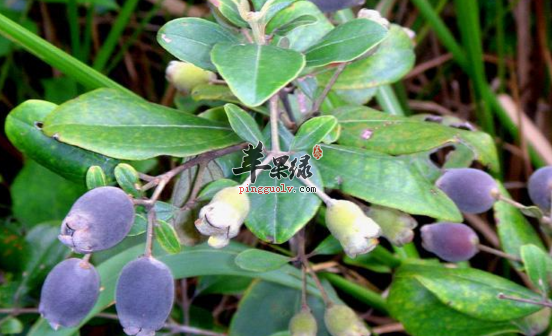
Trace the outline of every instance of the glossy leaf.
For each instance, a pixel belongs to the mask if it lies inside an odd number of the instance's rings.
[[[234,263],[235,257],[246,248],[244,246],[231,243],[229,247],[222,250],[215,250],[205,245],[201,245],[191,248],[186,248],[178,254],[170,254],[157,258],[166,264],[171,270],[175,279],[179,279],[207,275],[224,275],[241,276],[261,279],[299,290],[301,289],[301,272],[293,266],[285,265],[282,269],[268,272],[252,272],[241,269]],[[96,267],[100,275],[103,289],[93,310],[80,324],[83,325],[94,316],[113,303],[115,287],[121,270],[128,262],[143,254],[144,245],[139,245],[125,251],[101,264]],[[52,330],[45,319],[39,319],[33,326],[27,336],[69,336],[75,334],[79,327],[71,328],[64,328],[57,331]],[[312,295],[320,297],[320,294],[311,280],[308,281],[308,292]]]
[[[221,76],[226,80],[233,93],[247,106],[258,106],[262,104],[282,88],[297,77],[305,65],[304,56],[297,52],[268,45],[259,45],[249,44],[241,45],[221,43],[215,46],[211,54],[212,60]]]
[[[14,215],[24,227],[29,228],[40,223],[56,219],[62,220],[67,214],[72,205],[86,190],[83,185],[74,183],[61,177],[31,160],[27,160],[24,167],[19,173],[11,186],[12,210]]]
[[[371,151],[349,147],[333,145],[321,145],[323,152],[323,157],[316,163],[322,175],[326,187],[336,189],[369,202],[401,210],[408,213],[422,215],[455,222],[462,221],[462,216],[452,201],[418,172],[418,170],[412,168],[408,160]]]
[[[545,296],[547,296],[550,288],[550,283],[552,272],[552,259],[543,249],[531,244],[521,246],[520,253],[526,272],[534,286]]]
[[[198,279],[198,283],[196,288],[198,295],[214,294],[235,295],[240,295],[250,286],[252,279],[248,277],[234,276],[221,275],[217,276],[211,275],[209,276],[203,276]]]
[[[279,35],[284,35],[299,27],[304,26],[310,25],[315,23],[318,21],[316,17],[312,15],[303,15],[298,17],[297,17],[288,22],[284,23],[278,27],[271,26],[272,31],[267,31],[267,33],[271,33]]]
[[[1,322],[0,327],[0,334],[4,335],[15,334],[19,334],[23,332],[23,326],[22,322],[18,319],[14,317],[8,317],[7,319],[3,319]]]
[[[238,9],[240,0],[209,0],[220,12],[223,16],[235,26],[245,28],[249,25],[242,19]]]
[[[164,155],[183,157],[202,153],[211,150],[225,147],[238,143],[240,139],[226,126],[168,108],[110,89],[98,89],[59,106],[56,110],[47,117],[44,123],[44,133],[49,136],[56,136],[59,141],[77,146],[112,157],[133,160],[139,160]]]
[[[310,119],[301,125],[291,144],[291,150],[302,150],[311,151],[313,146],[320,143],[337,127],[338,123],[336,118],[332,116],[323,116]]]
[[[86,185],[89,190],[93,189],[98,187],[107,186],[107,180],[105,174],[100,166],[91,166],[88,170],[86,176]]]
[[[231,322],[229,335],[234,336],[265,336],[282,335],[281,332],[287,331],[290,320],[296,312],[300,311],[301,292],[295,289],[289,288],[276,284],[264,281],[254,281],[240,301],[238,309]],[[325,309],[323,302],[318,298],[308,297],[308,304],[317,320],[318,330],[317,336],[330,336],[325,328],[323,318]]]
[[[178,18],[170,21],[161,27],[158,32],[157,39],[160,45],[174,56],[182,61],[186,61],[206,70],[215,71],[216,69],[211,60],[210,54],[212,49],[217,43],[226,42],[239,42],[238,38],[233,34],[218,24],[199,18]]]
[[[157,220],[157,224],[155,226],[155,236],[157,241],[166,252],[173,254],[178,253],[181,249],[181,245],[176,231],[173,226],[164,220]]]
[[[249,249],[242,252],[236,257],[235,262],[242,269],[254,272],[264,272],[281,268],[283,265],[287,264],[290,260],[289,258],[282,255],[261,250],[255,249]]]
[[[520,258],[520,250],[523,245],[532,244],[540,248],[544,249],[544,245],[540,239],[538,234],[535,230],[519,210],[515,207],[503,201],[497,201],[494,206],[494,217],[496,222],[498,234],[500,240],[502,251]],[[504,186],[497,181],[501,194],[510,198],[510,196]],[[520,263],[514,262],[517,267],[520,267]]]
[[[177,214],[178,208],[168,203],[159,201],[155,203],[156,220],[169,221]],[[137,207],[136,214],[134,223],[128,236],[133,236],[141,234],[145,232],[147,228],[147,213],[143,207]]]
[[[313,16],[316,20],[313,24],[300,26],[290,31],[284,35],[288,42],[290,49],[302,52],[318,42],[324,36],[333,29],[333,25],[319,9],[314,4],[309,1],[297,1],[292,4],[277,14],[267,25],[267,32],[271,32],[277,28],[287,25],[305,15]]]
[[[491,321],[508,321],[526,316],[543,308],[536,305],[509,300],[498,299],[498,295],[502,293],[508,296],[533,300],[539,300],[540,296],[520,285],[490,273],[471,268],[464,268],[454,269],[439,267],[429,267],[415,273],[415,278],[427,289],[441,301],[457,311],[476,318]]]
[[[377,51],[372,55],[363,59],[358,60],[347,66],[333,87],[336,90],[366,89],[396,82],[409,72],[414,65],[415,57],[413,49],[414,45],[409,36],[403,31],[402,27],[392,24],[385,40],[379,46]],[[317,77],[323,86],[329,81],[332,75],[333,71],[328,71]]]
[[[247,142],[255,145],[259,142],[262,141],[263,137],[258,125],[254,119],[249,114],[239,107],[233,104],[226,104],[225,109],[231,126],[235,133],[239,135],[243,140]]]
[[[139,198],[142,196],[142,192],[137,188],[141,186],[141,184],[138,173],[132,166],[123,163],[116,166],[114,172],[115,177],[117,182],[122,189],[127,193],[134,197]]]
[[[306,224],[315,214],[321,202],[316,194],[299,192],[299,188],[305,185],[295,177],[292,181],[286,178],[281,180],[270,178],[268,170],[258,175],[255,185],[249,185],[249,188],[259,186],[257,193],[250,193],[248,194],[251,205],[251,210],[247,218],[245,223],[249,230],[259,238],[265,241],[278,244],[286,242]],[[313,175],[310,180],[319,187],[322,186],[320,171],[313,165],[312,158],[309,163],[311,164],[311,171]],[[266,187],[271,187],[283,189],[285,184],[286,192],[271,193]],[[300,152],[290,157],[290,161],[305,154]],[[293,187],[292,192],[287,192],[289,187]]]
[[[386,37],[387,29],[375,21],[361,18],[350,21],[338,26],[323,37],[321,41],[309,48],[306,52],[306,61],[308,67],[318,67],[333,63],[345,62],[352,61],[361,56],[371,49],[378,45]]]
[[[477,160],[490,167],[494,171],[498,170],[498,158],[493,138],[485,133],[464,130],[440,125],[436,123],[419,121],[404,117],[383,113],[367,107],[357,107],[343,108],[334,112],[342,128],[339,144],[358,147],[383,152],[393,155],[402,155],[428,151],[457,143],[468,146],[473,152]]]
[[[57,105],[45,101],[35,100],[29,100],[24,102],[11,111],[6,119],[5,128],[6,135],[12,144],[19,150],[28,157],[34,160],[43,166],[67,179],[84,185],[86,173],[90,166],[100,166],[108,176],[112,176],[113,169],[120,161],[76,147],[61,143],[50,137],[45,135],[38,127],[53,110],[57,108]]]
[[[496,335],[508,332],[516,332],[517,328],[509,321],[498,322],[479,319],[459,312],[440,300],[430,291],[419,282],[416,276],[419,272],[418,267],[424,269],[428,266],[405,265],[400,267],[394,278],[388,297],[388,306],[392,316],[403,324],[408,334],[414,336],[425,336],[429,335],[436,336],[481,336]],[[450,287],[455,288],[455,284]]]

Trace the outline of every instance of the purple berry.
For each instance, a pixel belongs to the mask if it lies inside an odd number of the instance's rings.
[[[114,246],[124,239],[129,232],[133,224],[135,215],[133,202],[121,189],[113,187],[99,187],[89,191],[82,196],[75,202],[70,211],[62,223],[59,239],[78,253],[88,253],[108,249]]]
[[[548,166],[539,169],[533,173],[529,179],[528,184],[528,189],[529,195],[533,203],[542,209],[550,212],[551,203],[552,183],[552,166]]]
[[[426,250],[435,254],[442,259],[451,262],[457,262],[469,260],[478,252],[478,248],[479,240],[477,235],[468,225],[457,223],[453,223],[441,222],[432,224],[424,225],[421,229],[422,245]]]
[[[59,326],[68,327],[73,327],[78,325],[82,320],[91,310],[95,304],[100,291],[100,278],[95,268],[89,263],[80,259],[72,258],[64,261],[55,266],[48,275],[42,288],[39,310],[43,317],[47,319],[52,327],[57,330]]]
[[[128,335],[151,336],[156,334],[154,332],[162,328],[170,313],[172,308],[174,297],[174,282],[172,274],[169,268],[163,263],[151,257],[142,257],[131,262],[124,267],[117,284],[116,293],[116,309],[121,324]]]
[[[342,0],[338,1],[334,0],[311,0],[322,12],[326,13],[339,11],[339,10],[362,5],[365,3],[365,0]]]
[[[449,169],[437,180],[436,184],[457,206],[462,212],[476,214],[482,213],[491,209],[496,200],[493,194],[498,188],[495,180],[488,174],[480,170],[469,168],[460,168],[456,169]]]

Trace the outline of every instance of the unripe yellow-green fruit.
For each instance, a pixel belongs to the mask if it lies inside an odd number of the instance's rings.
[[[190,63],[177,61],[171,61],[166,70],[166,79],[180,91],[187,92],[191,91],[193,88],[201,84],[205,84],[216,78],[216,75],[210,71],[204,70]]]
[[[394,245],[398,246],[402,246],[412,241],[414,234],[413,229],[416,228],[417,224],[416,220],[411,216],[398,210],[381,206],[372,205],[367,213],[367,215],[375,221],[380,226],[383,238],[384,237]]]
[[[291,336],[317,336],[317,323],[315,318],[312,314],[308,308],[306,308],[295,314],[291,320],[290,319],[289,329]]]
[[[324,317],[326,327],[329,333],[333,336],[370,336],[370,332],[352,309],[344,305],[332,305],[326,309]]]
[[[328,207],[326,213],[326,223],[329,230],[340,242],[347,255],[353,258],[360,254],[368,253],[376,247],[378,243],[377,237],[379,237],[381,230],[378,224],[370,218],[366,216],[362,209],[357,205],[352,202],[344,200],[334,200]]]

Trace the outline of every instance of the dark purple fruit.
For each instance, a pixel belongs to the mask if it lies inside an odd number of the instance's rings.
[[[80,259],[72,258],[64,261],[55,266],[48,275],[42,288],[39,310],[42,316],[48,320],[53,329],[57,330],[59,326],[68,327],[73,327],[78,325],[82,320],[91,310],[95,304],[99,294],[100,286],[100,278],[95,268],[89,263]]]
[[[156,334],[154,332],[162,328],[170,313],[172,308],[174,297],[174,282],[172,274],[169,268],[163,263],[151,257],[142,257],[131,262],[124,267],[117,284],[116,293],[116,309],[121,324],[128,335],[151,336]]]
[[[321,11],[325,13],[330,12],[334,12],[351,7],[363,5],[365,2],[365,0],[311,0]]]
[[[61,230],[60,241],[74,250],[79,253],[88,253],[108,249],[114,246],[124,239],[129,232],[133,224],[135,215],[133,202],[125,192],[118,188],[112,187],[99,187],[89,191],[82,196],[75,202],[70,211],[62,223]]]
[[[542,209],[550,212],[551,204],[552,182],[552,166],[548,166],[539,169],[533,173],[529,179],[528,184],[528,189],[529,195],[533,203]]]
[[[457,169],[449,169],[437,180],[436,185],[452,199],[457,206],[462,212],[476,214],[482,213],[490,210],[496,200],[493,194],[498,188],[495,180],[488,174],[480,170],[469,168],[459,168]]]
[[[453,223],[441,222],[432,224],[424,225],[421,229],[422,245],[426,250],[435,254],[442,259],[451,262],[457,262],[469,260],[478,252],[478,248],[479,240],[477,235],[468,225],[457,223]]]

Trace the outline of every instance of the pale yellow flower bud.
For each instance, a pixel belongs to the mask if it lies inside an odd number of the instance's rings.
[[[380,13],[376,10],[374,10],[363,8],[358,13],[358,18],[363,18],[371,20],[377,23],[386,28],[389,28],[390,24],[390,23],[387,19],[382,17]]]
[[[370,332],[352,309],[344,305],[334,305],[327,308],[325,312],[324,318],[327,330],[333,336],[368,336],[372,334]]]
[[[360,254],[368,253],[376,247],[378,243],[377,239],[380,235],[381,231],[379,225],[370,218],[366,216],[360,207],[352,202],[344,200],[335,200],[332,204],[328,206],[326,214],[326,223],[329,230],[340,242],[346,254],[352,258]]]
[[[204,70],[190,63],[177,61],[171,61],[166,70],[166,77],[168,81],[176,87],[179,91],[188,92],[198,85],[207,83],[216,78],[216,75],[210,71]]]

